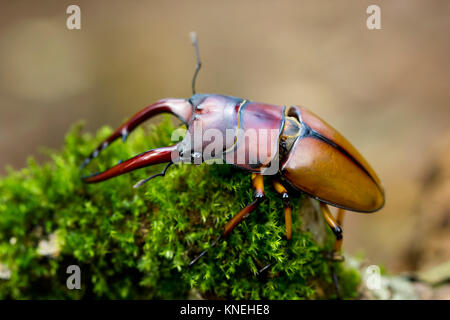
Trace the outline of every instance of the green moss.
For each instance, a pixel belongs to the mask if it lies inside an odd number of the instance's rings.
[[[231,166],[221,165],[173,165],[164,177],[155,179],[136,190],[131,187],[137,180],[161,170],[161,166],[144,169],[97,184],[84,185],[80,178],[79,166],[83,158],[111,133],[111,128],[102,128],[94,138],[87,134],[81,135],[82,125],[77,125],[67,134],[63,151],[48,153],[52,160],[41,166],[30,159],[26,169],[18,171],[9,170],[8,175],[0,180],[0,262],[11,270],[11,279],[0,281],[0,298],[151,298],[172,299],[187,298],[192,287],[207,298],[256,299],[289,299],[334,298],[329,264],[320,253],[329,249],[333,241],[331,235],[324,247],[317,246],[309,232],[300,232],[302,222],[297,214],[293,215],[294,236],[288,250],[284,234],[284,223],[282,203],[266,180],[267,200],[226,238],[190,269],[187,264],[218,235],[227,221],[253,198],[249,174]],[[154,147],[170,145],[169,137],[173,129],[167,119],[148,134],[143,130],[136,130],[126,144],[114,143],[90,166],[90,170],[104,170],[117,162]],[[354,297],[359,279],[355,271],[339,266],[338,271],[344,297]],[[79,265],[82,273],[82,290],[68,290],[66,286],[66,268],[73,263]],[[51,234],[56,234],[60,247],[58,255],[50,257],[40,255],[37,249],[40,242]],[[255,274],[266,263],[277,261],[266,278],[258,279]],[[297,197],[293,202],[293,213],[301,210],[303,198]]]

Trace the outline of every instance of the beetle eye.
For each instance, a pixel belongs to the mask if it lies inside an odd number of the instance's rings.
[[[286,116],[290,118],[294,118],[298,122],[300,123],[301,122],[300,119],[297,109],[295,107],[291,107],[287,110],[286,115]]]

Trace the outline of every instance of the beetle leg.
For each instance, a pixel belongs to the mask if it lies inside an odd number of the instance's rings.
[[[273,180],[273,185],[277,193],[281,195],[284,207],[285,221],[286,234],[286,238],[288,241],[292,239],[292,222],[291,211],[292,211],[290,203],[289,196],[285,187],[283,186],[281,182],[277,180]],[[260,276],[264,274],[271,267],[275,264],[273,261],[258,271],[258,275]]]
[[[254,211],[264,198],[265,196],[263,180],[263,176],[261,174],[253,173],[252,176],[252,184],[255,189],[254,196],[254,201],[250,204],[244,208],[238,213],[225,225],[224,236],[229,235],[234,228],[243,220],[248,217],[251,212]]]
[[[138,188],[143,185],[143,184],[156,177],[161,176],[165,176],[165,174],[168,169],[173,163],[174,162],[169,162],[163,170],[162,172],[155,174],[145,179],[141,180],[134,185],[133,188]]]
[[[338,208],[336,221],[342,230],[344,216],[345,210],[341,208]],[[338,253],[341,252],[343,238],[342,235],[340,239],[336,239],[333,250],[334,253]],[[342,255],[341,258],[342,259],[343,259]]]
[[[336,238],[333,250],[331,254],[331,259],[337,261],[343,261],[344,257],[340,254],[341,250],[343,237],[342,232],[341,224],[334,217],[331,213],[327,205],[327,204],[320,202],[321,210],[324,217],[327,223],[335,235]],[[343,217],[343,212],[338,213],[338,217],[341,221]]]
[[[121,137],[124,142],[125,142],[129,134],[139,125],[148,119],[158,114],[165,113],[170,113],[176,116],[185,124],[187,124],[192,114],[192,106],[186,99],[163,99],[143,109],[136,114],[122,125],[103,142],[84,160],[81,166],[81,169],[85,167],[90,161],[98,156],[100,152],[110,145],[112,142]]]
[[[218,237],[211,245],[211,248],[215,246],[219,240],[229,235],[236,226],[246,218],[247,218],[252,211],[254,211],[263,200],[265,196],[263,180],[263,175],[256,173],[252,173],[252,183],[255,190],[254,195],[254,201],[239,211],[225,226],[223,234]],[[207,250],[204,250],[194,259],[188,264],[191,266],[197,262],[201,257],[207,253]]]
[[[273,180],[273,184],[276,191],[278,193],[281,195],[284,206],[285,219],[286,235],[286,239],[291,241],[292,237],[292,224],[291,211],[291,207],[290,203],[289,196],[285,187],[277,180]]]
[[[327,204],[320,202],[321,210],[327,223],[334,233],[336,238],[332,253],[331,254],[331,259],[335,262],[339,262],[344,260],[343,256],[340,254],[341,250],[342,242],[343,238],[341,225],[343,218],[343,210],[339,208],[338,215],[338,219],[335,219],[328,208]],[[333,283],[334,283],[337,296],[338,299],[341,299],[339,284],[337,276],[334,263],[331,268]]]

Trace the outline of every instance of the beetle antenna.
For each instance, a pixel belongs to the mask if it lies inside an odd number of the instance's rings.
[[[193,77],[192,82],[192,90],[193,94],[196,94],[195,85],[196,79],[199,71],[201,67],[201,62],[199,52],[197,35],[194,31],[190,33],[191,41],[195,49],[195,52],[197,61],[196,66]]]

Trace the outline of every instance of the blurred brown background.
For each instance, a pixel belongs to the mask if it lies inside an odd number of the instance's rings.
[[[144,106],[164,97],[189,97],[195,59],[188,33],[194,29],[198,33],[203,64],[197,83],[198,92],[227,94],[275,104],[302,104],[325,119],[348,138],[370,162],[382,179],[387,195],[386,207],[374,215],[349,214],[345,223],[345,249],[350,253],[364,252],[371,263],[384,265],[393,271],[404,271],[411,267],[402,258],[413,242],[417,225],[418,205],[423,193],[423,180],[434,156],[437,141],[449,128],[450,110],[449,56],[450,2],[446,1],[248,1],[206,1],[2,1],[0,5],[0,174],[4,174],[7,163],[16,168],[24,167],[27,156],[34,155],[42,161],[46,158],[38,154],[41,146],[57,148],[62,145],[64,135],[73,123],[81,119],[87,119],[86,131],[94,131],[105,123],[115,127]],[[366,10],[369,4],[380,4],[382,30],[368,30],[366,26]],[[81,6],[81,30],[67,30],[66,25],[66,9],[71,3]],[[426,208],[419,214],[427,216]],[[450,196],[446,191],[440,197]],[[449,237],[442,239],[449,244]]]

